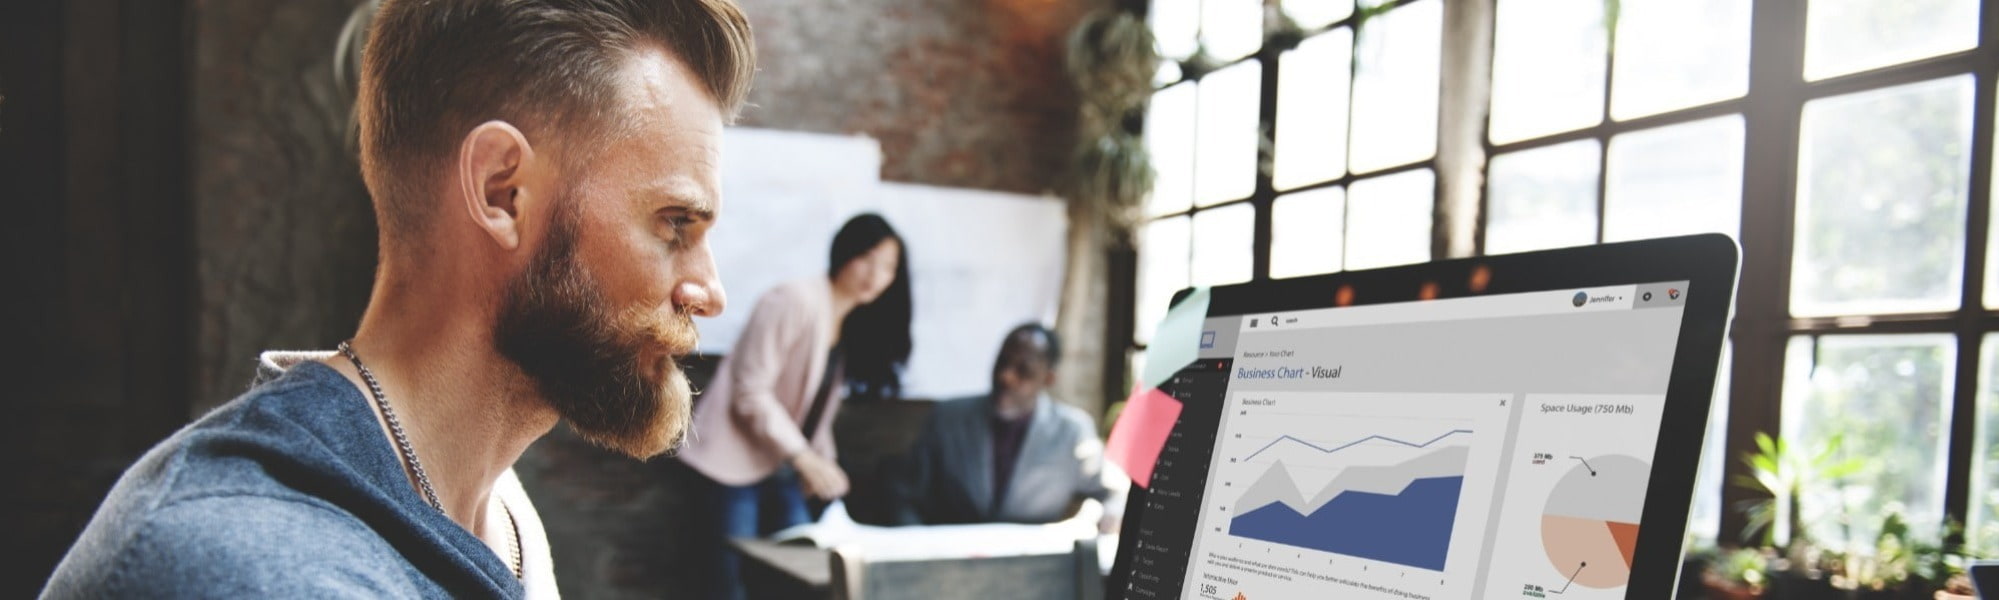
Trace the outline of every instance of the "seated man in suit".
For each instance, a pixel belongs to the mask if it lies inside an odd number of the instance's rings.
[[[993,371],[990,394],[940,402],[932,412],[909,457],[896,488],[901,500],[901,520],[907,524],[945,524],[993,522],[1050,523],[1072,517],[1087,498],[1103,503],[1105,517],[1098,526],[1114,532],[1122,506],[1122,490],[1113,491],[1111,478],[1104,473],[1103,446],[1091,417],[1079,409],[1052,401],[1044,392],[1054,383],[1054,370],[1060,355],[1060,341],[1054,332],[1036,323],[1016,327],[1005,339]]]

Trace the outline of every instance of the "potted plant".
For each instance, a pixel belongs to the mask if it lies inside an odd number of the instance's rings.
[[[1835,435],[1811,452],[1801,451],[1767,433],[1756,435],[1757,450],[1741,457],[1752,473],[1736,479],[1737,486],[1765,493],[1768,497],[1744,502],[1737,507],[1749,517],[1743,540],[1755,547],[1764,548],[1767,567],[1762,571],[1769,596],[1777,598],[1824,598],[1836,591],[1827,577],[1845,557],[1814,542],[1810,526],[1817,520],[1807,517],[1803,500],[1807,482],[1841,482],[1862,470],[1867,464],[1859,458],[1841,458],[1843,436]]]
[[[1953,575],[1947,579],[1943,588],[1933,593],[1932,598],[1936,600],[1977,600],[1977,594],[1967,574],[1960,572]]]
[[[1922,599],[1969,600],[1973,593],[1962,572],[1967,556],[1955,542],[1963,529],[1953,520],[1936,532],[1921,532],[1911,527],[1899,509],[1891,507],[1882,516],[1877,535],[1869,544],[1848,544],[1847,552],[1823,551],[1818,562],[1826,577],[1809,597],[1831,597],[1858,600]]]
[[[1749,600],[1763,598],[1769,581],[1768,569],[1774,557],[1766,548],[1740,548],[1721,552],[1710,562],[1702,581],[1707,598],[1715,600]]]
[[[1811,546],[1809,524],[1803,512],[1804,485],[1810,481],[1841,481],[1859,472],[1867,464],[1859,458],[1842,458],[1838,456],[1843,445],[1843,435],[1833,435],[1817,451],[1808,454],[1795,451],[1785,440],[1774,438],[1767,433],[1758,433],[1755,439],[1759,450],[1744,455],[1742,459],[1750,468],[1751,474],[1737,478],[1736,485],[1768,494],[1769,498],[1748,501],[1741,506],[1749,519],[1749,527],[1745,534],[1745,541],[1758,541],[1762,546],[1781,549],[1785,557],[1795,563],[1804,563]]]

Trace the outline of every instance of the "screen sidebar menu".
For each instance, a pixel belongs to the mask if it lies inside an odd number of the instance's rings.
[[[1140,518],[1126,529],[1126,535],[1136,535],[1128,578],[1122,590],[1112,590],[1111,597],[1149,600],[1180,597],[1196,531],[1184,524],[1196,522],[1213,452],[1233,360],[1229,358],[1202,358],[1180,370],[1159,389],[1184,404],[1182,411],[1159,456],[1149,487],[1129,505]]]

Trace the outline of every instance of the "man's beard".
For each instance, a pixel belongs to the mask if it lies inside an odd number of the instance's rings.
[[[495,331],[496,351],[519,367],[549,405],[584,439],[603,447],[641,460],[662,454],[678,445],[690,420],[691,389],[676,359],[693,350],[698,335],[688,315],[641,306],[619,312],[610,307],[599,284],[575,255],[580,216],[574,197],[558,198],[548,238],[527,269],[507,287]]]

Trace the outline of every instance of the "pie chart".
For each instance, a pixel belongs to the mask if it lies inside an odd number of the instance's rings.
[[[1606,590],[1625,586],[1629,579],[1650,468],[1645,461],[1622,455],[1604,455],[1593,457],[1570,457],[1572,468],[1555,484],[1543,513],[1541,532],[1544,549],[1552,567],[1575,585]]]

